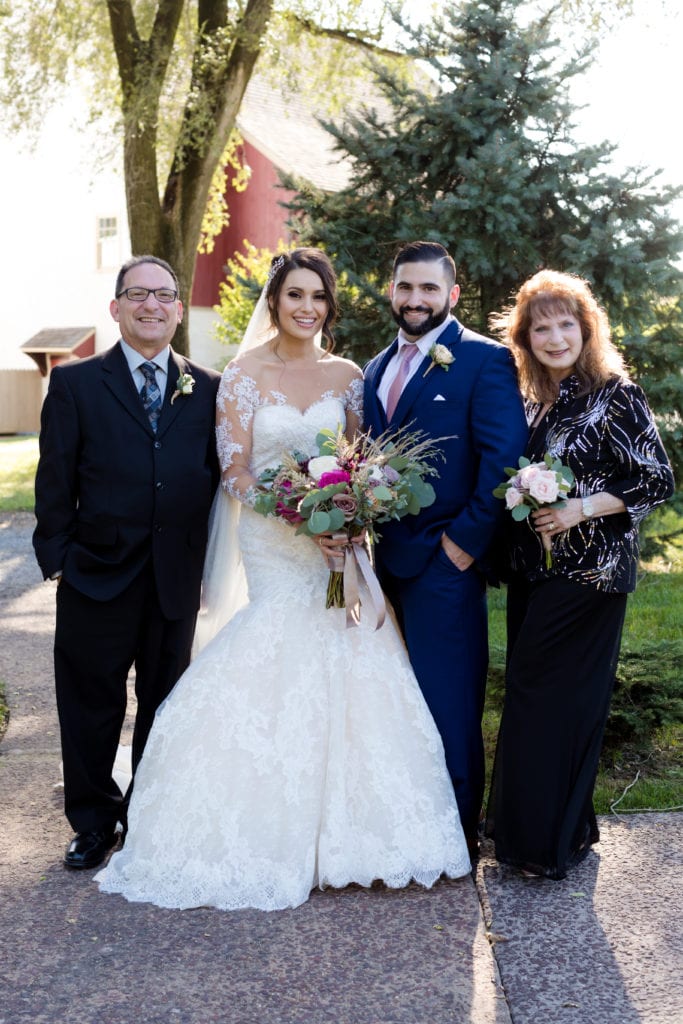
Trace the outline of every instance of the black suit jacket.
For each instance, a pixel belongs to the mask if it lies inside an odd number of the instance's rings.
[[[152,430],[119,343],[106,353],[54,367],[41,416],[40,457],[36,479],[36,527],[32,541],[45,578],[61,570],[65,581],[87,596],[102,602],[122,593],[151,557],[162,611],[167,618],[178,619],[198,609],[210,506],[219,478],[215,444],[215,401],[220,375],[170,351],[167,386],[156,435]],[[196,381],[192,393],[171,400],[179,374],[190,373]]]

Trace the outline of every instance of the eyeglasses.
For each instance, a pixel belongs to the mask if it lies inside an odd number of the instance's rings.
[[[117,298],[124,294],[128,300],[134,302],[138,302],[145,301],[151,293],[160,303],[172,303],[178,298],[178,292],[173,289],[162,287],[163,288],[150,289],[142,287],[130,287],[123,290],[116,295]]]

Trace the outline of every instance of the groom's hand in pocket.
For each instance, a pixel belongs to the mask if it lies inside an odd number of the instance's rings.
[[[441,539],[441,543],[442,547],[450,561],[461,571],[468,569],[474,563],[474,558],[467,553],[454,542],[443,532]]]

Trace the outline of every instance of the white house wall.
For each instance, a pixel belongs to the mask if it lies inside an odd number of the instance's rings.
[[[26,141],[0,132],[0,165],[3,169],[0,196],[0,218],[3,242],[0,248],[0,270],[4,299],[0,316],[0,367],[34,365],[19,347],[42,328],[81,325],[94,326],[96,351],[103,351],[116,341],[119,331],[109,312],[117,270],[130,253],[123,179],[118,166],[95,171],[92,158],[93,140],[73,127],[73,107],[50,113],[35,149],[30,149]],[[211,338],[211,324],[215,317],[211,310],[191,310],[190,322],[192,357],[212,367],[225,357],[225,349]],[[116,217],[119,231],[118,237],[103,244],[104,265],[97,269],[97,218]]]

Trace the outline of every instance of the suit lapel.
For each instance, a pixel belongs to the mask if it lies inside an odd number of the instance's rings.
[[[127,361],[118,342],[103,356],[102,367],[104,383],[126,410],[149,434],[153,435],[153,431],[139,395],[136,390],[135,385]]]
[[[173,397],[178,379],[183,373],[189,373],[189,369],[182,356],[178,356],[171,348],[169,354],[166,389],[157,429],[157,436],[164,434],[175,420],[181,413],[187,401],[192,399],[190,395],[178,396],[174,401]]]
[[[432,360],[428,356],[424,356],[417,369],[407,384],[399,399],[391,421],[392,425],[397,425],[402,423],[409,417],[413,404],[429,381],[431,375],[436,373],[445,372],[437,367],[433,367],[427,372]],[[460,340],[462,329],[461,325],[456,321],[447,328],[438,339],[437,343],[447,346],[455,355],[455,349]]]

